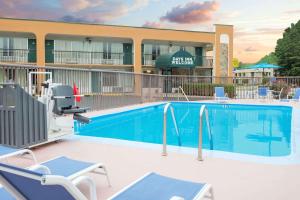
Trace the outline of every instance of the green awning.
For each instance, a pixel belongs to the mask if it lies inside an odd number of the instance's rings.
[[[155,63],[155,67],[160,68],[193,68],[196,66],[195,63],[194,56],[192,56],[189,52],[182,50],[181,50],[174,53],[170,53],[161,55],[156,59]]]

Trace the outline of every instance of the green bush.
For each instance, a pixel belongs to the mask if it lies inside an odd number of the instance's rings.
[[[235,88],[233,84],[218,84],[200,83],[192,83],[188,84],[184,84],[183,86],[183,89],[187,95],[204,96],[214,96],[214,88],[217,87],[224,87],[225,93],[229,94],[228,95],[228,97],[232,98],[235,97]]]

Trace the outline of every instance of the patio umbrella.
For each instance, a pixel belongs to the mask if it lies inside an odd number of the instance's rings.
[[[245,68],[250,69],[262,69],[263,71],[263,78],[264,76],[264,70],[267,69],[279,69],[283,68],[283,67],[267,63],[257,63],[259,64],[252,65],[248,67]]]
[[[264,69],[262,70],[267,69],[278,69],[282,68],[281,66],[273,65],[274,64],[262,63],[257,63],[259,64],[252,65],[246,68],[249,69]]]

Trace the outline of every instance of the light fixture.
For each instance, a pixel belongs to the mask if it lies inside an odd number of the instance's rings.
[[[86,37],[85,40],[90,43],[91,43],[91,38],[90,37]]]

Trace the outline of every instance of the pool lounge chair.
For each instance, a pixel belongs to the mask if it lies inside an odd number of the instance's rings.
[[[296,101],[300,101],[300,88],[295,88],[295,92],[293,96],[289,95],[285,95],[288,97],[285,99],[281,99],[280,97],[280,101],[285,102]],[[289,97],[292,97],[290,100]]]
[[[124,199],[133,200],[168,200],[199,200],[205,198],[214,199],[213,191],[211,185],[180,180],[163,176],[155,173],[149,173],[144,176],[131,184],[110,198],[108,200],[126,200]]]
[[[216,87],[214,88],[215,92],[214,94],[215,100],[219,101],[220,100],[229,100],[227,93],[225,93],[224,88],[225,87]]]
[[[296,88],[295,91],[294,95],[292,99],[292,100],[296,101],[300,101],[300,88]]]
[[[267,99],[268,97],[268,88],[266,87],[259,87],[258,90],[258,98],[260,98]]]
[[[37,160],[34,154],[31,150],[27,149],[18,149],[2,145],[0,145],[0,160],[2,160],[10,157],[17,156],[21,156],[25,154],[29,154],[32,158],[35,164],[36,162],[37,164]]]
[[[70,180],[76,179],[78,177],[90,172],[100,174],[106,176],[107,181],[110,186],[110,182],[106,168],[102,163],[93,163],[76,160],[63,156],[61,156],[32,166],[28,168],[28,169],[46,174],[49,174],[62,176]]]
[[[110,182],[106,168],[102,163],[92,163],[71,159],[63,156],[52,159],[42,163],[38,163],[36,158],[34,154],[31,150],[27,149],[17,149],[0,145],[0,161],[3,159],[19,155],[28,154],[32,155],[31,156],[34,161],[34,165],[28,168],[31,170],[39,171],[45,173],[59,175],[63,176],[71,180],[86,173],[91,172],[103,175],[105,175],[108,183],[110,186]],[[63,166],[68,166],[66,168]]]
[[[9,165],[0,163],[0,184],[5,188],[0,188],[0,199],[3,200],[45,200],[88,200],[88,199],[76,186],[83,182],[87,183],[89,187],[90,196],[90,200],[97,200],[97,196],[96,189],[94,181],[90,178],[86,176],[80,176],[75,179],[71,181],[63,176],[52,175],[48,175]]]

